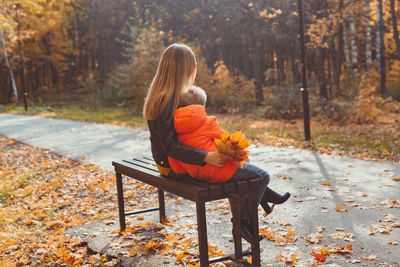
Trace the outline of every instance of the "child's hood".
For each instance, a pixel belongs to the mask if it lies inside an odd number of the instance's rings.
[[[175,111],[174,118],[174,125],[176,132],[180,134],[192,132],[199,128],[203,124],[207,118],[205,107],[201,105],[190,105],[185,107],[179,108]]]

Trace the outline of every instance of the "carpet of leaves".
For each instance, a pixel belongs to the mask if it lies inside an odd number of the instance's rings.
[[[172,256],[172,263],[193,267],[198,266],[198,244],[196,226],[194,218],[188,225],[182,217],[194,217],[193,214],[177,213],[164,224],[147,221],[147,215],[136,216],[133,221],[128,222],[127,230],[120,234],[116,221],[117,213],[114,175],[93,165],[63,157],[47,150],[33,147],[0,136],[0,267],[28,266],[119,266],[120,260],[103,255],[90,253],[80,239],[66,237],[63,233],[73,227],[101,220],[107,225],[115,225],[114,230],[106,230],[106,234],[113,237],[113,241],[107,245],[124,257],[142,257],[153,253]],[[293,265],[301,264],[316,265],[328,262],[334,262],[335,258],[343,256],[349,257],[355,252],[352,243],[356,238],[355,234],[348,232],[343,228],[326,229],[322,226],[317,226],[314,232],[300,233],[291,222],[274,221],[273,217],[263,215],[260,219],[260,233],[266,238],[261,242],[267,242],[281,248],[279,253],[275,255],[275,261]],[[339,179],[337,185],[325,180],[315,180],[316,187],[299,188],[305,191],[312,190],[334,192],[338,195],[347,195],[343,204],[331,209],[321,205],[321,213],[335,212],[346,214],[352,209],[368,209],[375,208],[388,209],[383,218],[378,218],[369,228],[368,235],[388,234],[393,231],[397,233],[400,226],[398,219],[388,210],[400,208],[400,200],[392,199],[366,205],[364,200],[369,200],[370,194],[355,189],[356,182],[348,179]],[[135,209],[157,205],[156,194],[150,194],[154,188],[131,180],[125,184],[127,189],[125,195]],[[230,214],[229,203],[219,199],[214,206],[209,208],[210,218],[220,219]],[[377,255],[372,254],[361,257],[353,257],[346,262],[355,263],[377,261]],[[318,205],[318,199],[305,192],[304,197],[293,196],[294,203],[313,202]],[[227,252],[210,242],[209,253],[210,257],[223,255]],[[304,244],[303,240],[312,247],[300,258],[299,241]],[[383,175],[396,183],[400,180],[391,170],[385,170]],[[398,240],[389,239],[388,246],[393,247],[398,246]],[[167,198],[167,202],[174,202],[179,206],[181,198]],[[277,179],[291,180],[293,178],[278,174]],[[231,242],[231,237],[222,235],[222,239]],[[229,263],[221,263],[215,266],[230,266]],[[323,195],[322,200],[330,199],[329,195]],[[348,196],[352,191],[355,196]],[[148,232],[155,233],[149,237]]]
[[[128,226],[127,230],[121,233],[114,222],[118,214],[114,174],[101,169],[94,165],[70,159],[44,149],[34,147],[0,136],[0,267],[28,266],[120,266],[120,259],[94,253],[86,248],[87,243],[79,238],[68,238],[64,231],[74,227],[98,221],[112,221],[114,230],[106,230],[108,236],[113,236],[114,240],[108,245],[122,257],[140,257],[155,253],[172,256],[177,264],[194,267],[198,265],[198,240],[192,235],[178,234],[175,223],[180,216],[171,217],[163,224],[143,220],[145,216],[136,216],[136,223],[127,222]],[[124,185],[130,205],[137,209],[157,205],[156,193],[153,197],[148,196],[155,188],[129,179]],[[212,256],[220,256],[224,254],[216,246],[210,243],[208,253]],[[197,234],[196,224],[182,226]],[[153,232],[153,238],[144,238],[140,233]],[[180,205],[181,199],[171,198],[165,202],[173,201]]]
[[[114,206],[106,205],[113,198],[109,193],[115,182],[113,175],[87,163],[83,163],[65,158],[49,151],[29,146],[4,137],[0,137],[0,266],[67,266],[75,265],[98,266],[114,266],[118,263],[116,259],[109,260],[105,255],[90,254],[78,239],[68,239],[62,234],[65,230],[75,226],[107,218],[115,214]]]

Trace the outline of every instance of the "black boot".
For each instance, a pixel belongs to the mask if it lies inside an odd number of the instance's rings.
[[[289,194],[291,193],[287,192],[281,195],[282,194],[279,194],[268,187],[267,187],[265,191],[262,199],[260,203],[266,213],[269,214],[273,211],[272,210],[268,203],[279,204],[281,204],[287,201],[291,195]]]
[[[242,217],[241,224],[241,235],[245,240],[251,244],[254,239],[254,235],[252,229],[251,231],[252,227],[250,220],[251,219],[243,218]],[[263,238],[263,237],[260,233],[258,236],[259,240],[262,240]]]
[[[241,229],[240,234],[241,232],[241,237],[245,239],[247,242],[252,243],[252,241],[254,238],[254,236],[251,229],[252,229],[251,223],[249,218],[242,218],[241,221]],[[260,233],[259,236],[258,235],[260,242],[263,238],[263,237]],[[233,218],[231,220],[233,223]],[[233,229],[232,232],[233,234]]]

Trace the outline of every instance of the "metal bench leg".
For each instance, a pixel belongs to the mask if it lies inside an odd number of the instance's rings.
[[[159,213],[160,223],[163,223],[165,220],[165,203],[164,190],[158,189],[158,195],[159,209]]]
[[[197,202],[196,201],[197,219],[198,235],[199,243],[200,265],[200,267],[208,267],[209,265],[208,251],[207,232],[206,221],[205,206],[205,202],[201,201]]]
[[[248,203],[249,210],[251,222],[252,224],[252,231],[254,234],[254,239],[252,243],[251,242],[252,258],[252,264],[259,267],[261,266],[260,251],[259,229],[258,218],[258,208],[256,196],[254,195],[249,194]],[[257,191],[252,191],[255,192]]]
[[[230,199],[232,215],[233,215],[232,221],[233,235],[235,253],[234,256],[235,260],[239,260],[243,258],[242,246],[241,229],[241,219],[240,208],[241,210],[240,203],[240,196],[236,195],[234,195],[229,198]]]
[[[116,173],[116,177],[117,193],[118,201],[119,217],[120,227],[120,231],[124,231],[126,228],[125,220],[124,201],[123,189],[122,176],[120,173]]]

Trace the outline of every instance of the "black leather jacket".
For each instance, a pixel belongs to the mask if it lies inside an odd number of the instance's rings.
[[[172,110],[173,104],[173,96],[164,110],[156,120],[148,120],[148,127],[150,131],[151,148],[154,160],[161,166],[165,167],[169,167],[168,156],[185,163],[202,166],[205,165],[204,159],[207,154],[207,152],[193,147],[182,144],[177,141],[177,135],[174,127]]]

